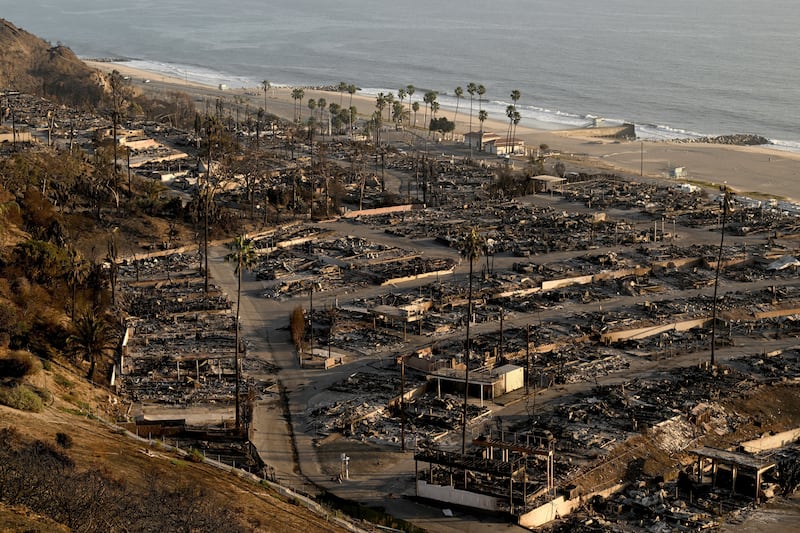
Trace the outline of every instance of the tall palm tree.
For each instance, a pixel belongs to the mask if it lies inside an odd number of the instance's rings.
[[[271,86],[271,85],[269,81],[270,80],[264,79],[261,83],[264,93],[264,111],[266,114],[267,108],[267,93]]]
[[[291,95],[295,105],[295,120],[299,122],[302,120],[302,109],[300,104],[304,96],[304,90],[301,88],[293,88]]]
[[[240,320],[242,273],[243,269],[250,270],[257,264],[257,257],[254,246],[253,241],[244,236],[237,236],[229,246],[231,252],[224,257],[225,262],[236,262],[235,272],[237,276],[237,301],[235,323],[235,377],[236,381],[235,388],[235,427],[238,432],[241,426],[240,409]]]
[[[420,107],[420,105],[418,101],[414,101],[412,105],[412,109],[414,114],[414,127],[416,127],[417,117],[417,113]]]
[[[512,121],[513,121],[512,140],[516,139],[516,132],[517,126],[521,120],[521,115],[519,111],[515,110],[513,114]]]
[[[453,120],[454,124],[457,124],[457,119],[460,101],[464,94],[464,90],[461,86],[457,86],[454,91],[457,101],[456,110],[455,108],[454,118]]]
[[[376,128],[376,145],[380,145],[380,131],[382,124],[383,119],[382,114],[383,110],[387,107],[388,101],[386,95],[382,92],[377,95],[376,100],[376,112],[373,116]]]
[[[352,99],[353,95],[358,91],[357,86],[353,84],[351,84],[347,86],[347,91],[350,97],[349,102],[349,108],[352,108]]]
[[[82,312],[80,316],[72,324],[72,334],[68,337],[67,341],[73,354],[90,362],[90,368],[87,375],[88,380],[93,381],[97,362],[115,345],[111,330],[108,324],[100,314],[94,309],[90,308]]]
[[[479,110],[482,110],[483,95],[486,93],[486,88],[481,84],[477,87],[476,91],[478,95]]]
[[[508,105],[506,109],[506,115],[509,120],[509,125],[507,130],[506,147],[506,151],[508,152],[511,142],[511,136],[513,120],[516,109],[514,105]]]
[[[398,125],[402,123],[404,118],[405,118],[406,112],[405,108],[401,101],[395,100],[392,106],[392,119],[395,124]]]
[[[484,132],[483,131],[483,124],[488,118],[488,112],[485,110],[481,110],[478,115],[478,119],[480,123],[480,133]],[[478,150],[482,150],[482,135],[479,139]]]
[[[394,100],[394,94],[390,92],[384,95],[384,99],[386,104],[387,112],[387,121],[391,121],[391,111]]]
[[[516,89],[511,92],[510,96],[512,100],[514,109],[511,119],[514,124],[514,128],[512,129],[510,141],[515,137],[516,128],[516,124],[520,121],[514,117],[520,116],[516,109],[516,105],[521,96],[520,90]]]
[[[409,117],[410,115],[413,107],[412,98],[415,93],[416,89],[415,89],[414,85],[410,84],[406,86],[406,91],[409,101]],[[415,117],[415,126],[416,124],[416,119]],[[416,113],[416,110],[414,110],[415,112]]]
[[[307,102],[307,107],[309,108],[312,119],[314,115],[314,111],[317,107],[317,102],[314,98],[310,98]]]
[[[398,90],[398,99],[399,101],[401,106],[403,105],[403,101],[407,96],[406,88],[402,87]]]
[[[322,134],[325,135],[325,129],[326,129],[324,124],[325,120],[325,110],[328,106],[328,101],[323,98],[317,98],[317,108],[319,111],[319,118],[320,126],[322,129]]]
[[[471,133],[472,123],[473,101],[474,94],[477,92],[477,86],[474,82],[470,82],[467,86],[467,91],[470,96],[470,116],[469,129]]]
[[[348,90],[348,85],[345,81],[340,81],[337,87],[337,89],[340,95],[339,107],[341,108],[342,104],[343,93]]]
[[[428,124],[427,115],[428,107],[433,105],[436,100],[438,95],[435,91],[427,91],[423,97],[423,100],[426,105],[424,119],[424,123],[428,129]]]
[[[470,337],[470,322],[472,317],[473,297],[473,272],[475,260],[479,258],[482,251],[485,245],[485,238],[479,234],[476,228],[472,227],[468,231],[461,239],[459,243],[460,256],[469,260],[468,295],[468,303],[466,327],[465,358],[465,366],[464,397],[462,427],[462,454],[466,453],[466,435],[469,379],[469,365],[471,352]]]
[[[70,317],[73,322],[75,321],[75,314],[77,295],[77,287],[87,279],[88,273],[78,251],[74,247],[70,246],[69,254],[70,258],[70,269],[69,282],[71,290],[71,310]]]

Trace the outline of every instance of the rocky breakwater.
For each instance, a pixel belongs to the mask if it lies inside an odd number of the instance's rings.
[[[698,143],[721,144],[743,146],[749,146],[766,145],[771,144],[770,140],[762,136],[753,134],[731,134],[729,135],[723,135],[712,137],[705,137],[681,140],[681,142]]]

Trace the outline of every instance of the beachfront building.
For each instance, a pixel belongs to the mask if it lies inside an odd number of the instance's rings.
[[[479,131],[477,132],[469,132],[464,135],[464,141],[468,146],[468,147],[480,150],[485,150],[486,143],[498,140],[501,138],[497,133]]]
[[[524,140],[514,138],[509,141],[504,139],[497,139],[489,142],[485,142],[483,146],[483,151],[499,156],[510,155],[508,154],[519,155],[526,155],[526,150]]]

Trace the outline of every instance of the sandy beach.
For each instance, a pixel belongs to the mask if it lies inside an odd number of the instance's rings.
[[[668,178],[669,170],[674,167],[684,167],[687,180],[711,185],[725,183],[735,191],[767,197],[800,200],[800,154],[761,146],[751,147],[698,143],[637,141],[617,141],[575,137],[554,131],[539,130],[518,126],[516,136],[530,146],[545,144],[551,149],[560,151],[582,166],[653,178]],[[123,62],[88,62],[89,66],[108,72],[115,69],[125,76],[129,76],[134,87],[149,91],[182,91],[208,98],[244,98],[253,108],[264,107],[264,93],[260,87],[219,89],[219,88],[132,68]],[[267,111],[286,119],[292,119],[295,107],[290,87],[274,87],[268,92]],[[342,101],[343,106],[349,105],[350,94],[304,88],[303,116],[309,112],[306,104],[309,98],[325,98],[329,103]],[[361,115],[371,114],[375,107],[375,98],[355,94],[352,101]],[[504,136],[509,122],[490,116],[484,124],[484,131],[492,131]],[[469,108],[462,104],[457,117],[456,132],[463,134],[469,130]],[[452,120],[455,110],[443,109],[438,114]],[[478,130],[477,109],[473,109],[473,130]],[[417,125],[422,125],[423,113],[421,109],[417,117]]]

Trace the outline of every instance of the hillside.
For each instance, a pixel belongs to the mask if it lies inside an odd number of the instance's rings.
[[[14,90],[36,95],[45,96],[66,104],[76,106],[90,106],[101,98],[103,91],[98,73],[86,65],[68,48],[60,45],[54,46],[5,20],[0,18],[0,63],[0,90]]]
[[[101,500],[107,506],[137,512],[123,518],[125,523],[136,530],[151,530],[149,524],[172,525],[198,531],[220,530],[210,520],[226,520],[226,531],[286,531],[304,529],[319,531],[342,531],[338,527],[266,488],[201,462],[196,463],[165,448],[156,441],[151,445],[126,437],[117,430],[99,421],[97,417],[110,417],[119,408],[116,399],[63,368],[54,366],[51,370],[43,370],[29,378],[29,383],[52,394],[52,402],[40,413],[23,412],[0,405],[0,456],[4,465],[0,474],[0,488],[10,499],[21,490],[27,491],[23,503],[0,504],[0,524],[15,524],[14,530],[39,531],[101,531],[101,520],[108,520],[103,509],[95,510],[91,516],[94,526],[84,522],[70,506],[89,505],[80,502],[88,496],[90,501]],[[30,463],[24,479],[14,476],[14,468],[8,454],[23,456],[27,448],[35,449],[36,465]],[[73,467],[59,465],[46,470],[38,466],[64,454]],[[33,485],[70,487],[61,491],[47,491],[43,497]],[[69,446],[57,445],[59,434],[68,436]]]

